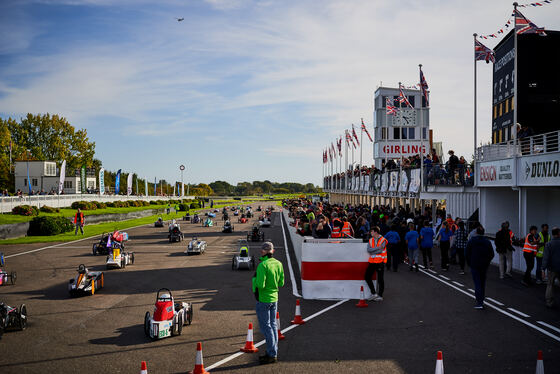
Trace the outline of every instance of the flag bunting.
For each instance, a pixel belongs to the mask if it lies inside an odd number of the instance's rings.
[[[478,38],[483,39],[498,38],[500,34],[506,33],[513,24],[514,23],[513,18],[516,16],[512,13],[508,18],[508,19],[500,29],[495,32],[491,34],[484,34],[478,35]],[[554,0],[545,0],[539,2],[522,4],[518,5],[518,8],[536,7],[540,7],[542,6],[551,4]]]

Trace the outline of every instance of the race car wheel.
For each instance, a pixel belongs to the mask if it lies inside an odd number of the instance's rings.
[[[20,330],[25,330],[25,329],[27,326],[27,312],[26,305],[24,304],[22,304],[19,309],[19,326]]]
[[[92,278],[91,283],[91,294],[94,295],[95,293],[95,282]]]
[[[150,313],[148,312],[147,311],[145,315],[144,326],[144,331],[146,336],[149,337],[150,337],[150,322],[151,318],[150,317]]]
[[[97,244],[94,244],[92,250],[93,255],[96,256],[97,254]]]
[[[235,256],[233,256],[232,260],[232,264],[231,266],[232,270],[235,270]]]
[[[11,284],[14,285],[16,282],[17,278],[17,274],[14,270],[13,272],[11,272],[10,276],[11,280]]]
[[[124,257],[124,255],[121,260],[121,267],[124,269],[126,266],[126,261]]]
[[[134,264],[135,256],[134,258],[134,254],[132,251],[131,256],[131,264]]]
[[[187,325],[191,325],[192,324],[193,316],[193,309],[192,304],[191,304],[189,309],[187,310],[186,315],[186,323]]]
[[[181,313],[178,318],[177,331],[177,335],[181,335],[184,322],[184,313]]]

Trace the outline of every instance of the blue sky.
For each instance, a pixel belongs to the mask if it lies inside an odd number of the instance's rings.
[[[187,165],[186,181],[193,182],[270,180],[320,183],[322,149],[363,117],[368,125],[372,125],[372,97],[377,85],[416,84],[418,63],[422,63],[431,91],[431,124],[436,140],[464,155],[472,155],[472,33],[493,33],[508,19],[512,1],[388,1],[195,0],[5,0],[0,2],[0,117],[20,117],[27,113],[55,113],[65,116],[75,127],[87,129],[90,139],[96,142],[96,155],[108,170],[123,170],[152,178],[179,179],[179,164]],[[479,63],[479,142],[490,140],[491,65]],[[524,9],[523,13],[537,25],[560,30],[560,0],[546,7]],[[371,160],[372,151],[367,140],[363,159]],[[185,17],[184,22],[177,22],[174,17]],[[492,48],[498,41],[485,42]]]

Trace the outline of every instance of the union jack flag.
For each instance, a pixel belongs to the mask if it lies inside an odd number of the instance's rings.
[[[486,61],[486,64],[490,62],[495,63],[495,58],[494,51],[491,49],[485,46],[477,40],[475,40],[475,61],[482,60]]]
[[[356,147],[356,146],[353,139],[352,140],[352,136],[351,136],[349,131],[348,130],[344,130],[346,131],[346,140],[348,144],[352,144],[355,149]]]
[[[529,20],[517,10],[514,10],[513,15],[515,18],[515,29],[517,34],[532,34],[536,33],[542,36],[546,36],[544,29],[538,27]]]
[[[364,123],[363,118],[361,120],[361,128],[363,132],[364,130],[367,135],[370,141],[373,142],[373,140],[368,131]]]
[[[352,134],[354,138],[355,139],[358,146],[360,145],[357,135],[354,128],[354,126],[352,123]]]
[[[332,154],[335,158],[337,157],[335,148],[332,142],[331,143],[331,148]]]
[[[342,155],[342,137],[339,139],[337,139],[337,146],[340,158]]]
[[[389,115],[396,115],[398,111],[398,108],[393,105],[392,104],[390,99],[388,98],[386,98],[386,114]]]
[[[323,154],[323,163],[327,163],[327,151],[324,151]]]
[[[413,108],[413,107],[407,98],[402,89],[402,87],[403,86],[399,85],[399,92],[398,101],[407,105],[408,107]]]
[[[421,90],[426,102],[426,106],[429,107],[428,88],[429,88],[426,80],[422,70],[420,69],[420,86]]]

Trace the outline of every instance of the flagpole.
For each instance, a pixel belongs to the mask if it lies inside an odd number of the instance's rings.
[[[363,126],[361,126],[360,145],[360,169],[359,186],[360,191],[362,188],[362,177],[361,173],[363,158]],[[362,119],[362,125],[363,123],[363,117]]]
[[[421,171],[420,182],[420,191],[423,191],[424,167],[424,154],[423,150],[424,142],[423,132],[424,126],[423,103],[423,91],[424,93],[423,82],[420,78],[420,87],[421,91],[420,102],[420,114],[421,118],[419,136],[420,134],[420,167]],[[422,64],[419,64],[419,70],[421,75]]]
[[[385,138],[385,165],[386,165],[388,160],[387,157],[387,151],[389,132],[388,120],[389,116],[388,117],[387,99],[388,99],[387,97],[385,101],[386,111],[385,109],[386,118],[385,129],[386,127]],[[393,104],[394,104],[394,100],[391,100]]]
[[[348,177],[347,173],[348,165],[348,146],[349,148],[348,133],[346,129],[345,131],[345,165],[344,169],[345,185],[345,189],[347,192],[348,188]]]
[[[402,153],[402,137],[403,133],[402,128],[402,104],[400,99],[399,101],[399,114],[400,118],[399,125],[399,130],[400,150],[400,173],[402,173],[402,166],[403,160]],[[399,96],[401,93],[401,82],[399,82]],[[404,91],[403,94],[404,96]]]

